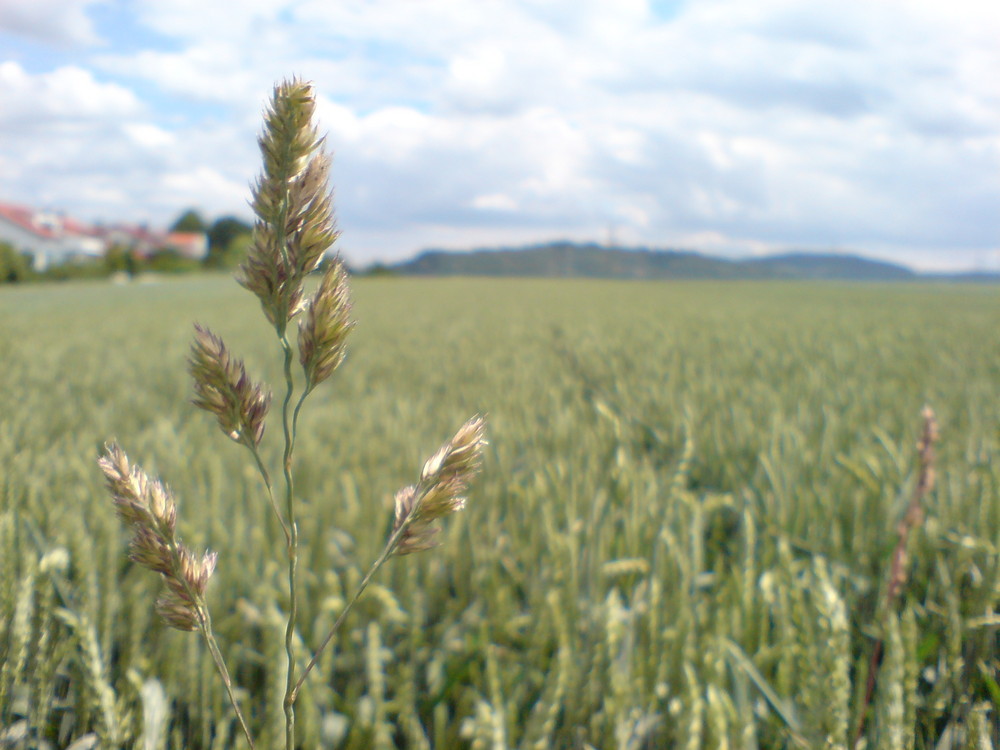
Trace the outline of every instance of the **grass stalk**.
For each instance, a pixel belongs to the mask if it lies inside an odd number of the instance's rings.
[[[228,697],[241,728],[247,740],[250,750],[254,750],[255,744],[249,728],[240,707],[229,672],[215,638],[212,630],[210,614],[207,607],[201,606],[199,610],[199,616],[200,630],[221,678],[226,689]]]
[[[933,411],[929,406],[925,406],[922,413],[923,425],[917,446],[919,465],[918,479],[905,514],[897,526],[898,539],[892,554],[885,594],[880,611],[884,618],[894,617],[896,603],[908,578],[909,559],[907,549],[911,534],[924,520],[923,502],[935,485],[934,445],[938,438],[938,425]],[[864,732],[867,714],[874,695],[882,660],[885,637],[883,633],[874,643],[868,664],[864,692],[856,726],[850,747],[856,750]]]
[[[316,665],[327,647],[373,578],[392,554],[409,525],[409,520],[392,534],[378,557],[370,567],[356,589],[351,598],[338,616],[309,661],[291,691],[291,699],[293,703],[309,674]]]
[[[291,540],[290,531],[278,506],[274,493],[270,475],[264,462],[256,445],[247,445],[254,459],[256,467],[262,478],[267,493],[269,504],[281,528],[286,541],[286,545],[290,544]]]
[[[183,574],[184,565],[182,549],[175,538],[168,544],[176,577],[194,604],[193,612],[196,618],[199,631],[204,639],[224,685],[231,705],[251,750],[255,748],[254,741],[236,696],[230,674],[213,632],[210,614],[202,593],[192,583],[189,577]]]
[[[297,623],[298,606],[297,593],[298,534],[294,493],[294,481],[292,469],[294,446],[294,433],[290,411],[290,405],[294,392],[294,381],[292,373],[293,352],[287,336],[282,335],[281,340],[284,357],[284,372],[286,391],[282,406],[282,420],[284,441],[283,468],[286,496],[286,515],[288,531],[287,548],[287,569],[289,608],[285,631],[284,640],[287,664],[286,685],[283,703],[286,725],[286,750],[294,750],[295,720],[293,688],[295,684],[294,636]]]
[[[437,529],[434,524],[439,518],[463,507],[465,500],[458,495],[478,471],[485,441],[485,419],[475,416],[464,424],[452,439],[442,446],[423,466],[418,484],[404,488],[396,494],[396,516],[394,526],[380,554],[369,568],[356,590],[327,633],[292,690],[291,700],[294,701],[302,685],[372,579],[393,554],[403,555],[433,547]]]
[[[440,519],[464,507],[464,492],[480,466],[485,438],[485,421],[478,416],[470,420],[424,464],[418,482],[397,492],[393,529],[380,554],[302,674],[296,669],[295,639],[299,624],[298,571],[299,536],[293,467],[299,417],[307,396],[342,363],[347,335],[353,327],[347,272],[338,258],[329,264],[315,293],[305,299],[304,278],[317,269],[337,237],[327,179],[330,162],[311,120],[316,104],[311,85],[294,80],[279,84],[267,113],[260,143],[265,167],[253,190],[257,220],[252,243],[238,276],[239,283],[258,297],[264,314],[276,332],[281,347],[285,387],[281,411],[284,509],[280,508],[270,474],[259,450],[272,393],[248,377],[244,366],[210,330],[197,326],[188,364],[196,393],[195,405],[213,414],[224,434],[250,451],[286,541],[288,604],[283,640],[286,669],[282,702],[286,750],[296,748],[296,703],[302,684],[373,577],[393,554],[403,555],[435,547]],[[162,617],[174,628],[202,633],[251,750],[255,742],[237,701],[232,680],[213,633],[204,591],[215,568],[216,554],[207,552],[200,561],[176,538],[176,508],[168,488],[131,465],[118,445],[111,445],[100,461],[119,516],[134,530],[131,559],[161,575],[167,590],[156,605]],[[302,367],[303,388],[295,404],[294,348],[287,334],[289,322],[298,317],[298,360]]]

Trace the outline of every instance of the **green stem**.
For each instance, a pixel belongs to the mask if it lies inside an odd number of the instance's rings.
[[[295,511],[292,460],[295,433],[289,409],[294,390],[294,383],[292,375],[292,365],[293,351],[286,335],[282,335],[281,344],[284,354],[284,372],[286,384],[286,391],[282,407],[282,419],[284,439],[283,471],[286,491],[286,516],[288,527],[287,548],[288,562],[289,611],[285,633],[285,647],[287,663],[286,687],[283,705],[286,723],[286,750],[294,750],[294,688],[295,680],[294,637],[297,621],[297,569],[298,533]],[[295,411],[295,418],[301,405],[301,399]]]
[[[200,602],[197,611],[201,632],[205,640],[221,678],[225,686],[230,700],[244,734],[248,742],[250,750],[254,750],[254,743],[245,719],[243,715],[234,692],[233,684],[227,668],[212,631],[210,618],[207,608]]]
[[[252,442],[245,443],[253,456],[266,488],[270,505],[281,527],[286,539],[286,546],[290,541],[290,531],[278,507],[274,494],[269,472],[263,462],[256,445]]]
[[[312,388],[307,378],[303,392],[299,399],[293,412],[291,436],[293,447],[297,432],[297,424],[300,411],[304,402],[311,392]]]
[[[195,604],[194,610],[201,633],[205,640],[227,692],[230,701],[251,750],[254,750],[254,742],[236,697],[230,675],[213,634],[209,611],[202,595],[195,591],[184,575],[179,546],[171,530],[156,520],[159,534],[168,542],[173,570],[171,577],[181,582],[189,599]]]
[[[418,500],[400,526],[390,537],[379,556],[367,572],[350,600],[339,615],[295,684],[291,694],[291,701],[295,700],[308,675],[317,664],[322,654],[374,576],[394,552],[407,528],[415,518],[420,505]]]

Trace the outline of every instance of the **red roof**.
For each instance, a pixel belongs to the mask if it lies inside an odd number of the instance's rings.
[[[0,216],[28,231],[45,238],[50,239],[57,237],[57,233],[51,228],[37,223],[35,219],[37,213],[31,209],[26,207],[9,204],[0,203]]]
[[[4,203],[0,203],[0,216],[41,238],[54,239],[67,235],[97,236],[98,232],[94,228],[75,219],[55,212],[37,211],[28,207]]]
[[[161,231],[152,230],[145,226],[137,225],[116,224],[114,225],[106,225],[98,229],[98,233],[102,236],[123,235],[136,242],[153,242],[151,243],[163,242],[166,234]]]
[[[99,230],[95,227],[83,223],[72,217],[62,216],[62,224],[64,231],[76,234],[96,237],[100,236]]]

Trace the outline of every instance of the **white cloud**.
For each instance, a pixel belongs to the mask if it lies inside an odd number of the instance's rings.
[[[247,200],[248,193],[247,185],[244,181],[231,178],[210,167],[200,166],[184,172],[171,172],[165,175],[162,182],[163,188],[180,202],[186,201],[187,205],[202,206],[236,205]]]
[[[210,211],[243,211],[253,160],[253,132],[242,133],[230,123],[215,128],[174,131],[148,120],[149,112],[134,93],[118,84],[99,81],[90,71],[74,66],[59,68],[49,73],[31,74],[15,62],[2,62],[0,68],[0,158],[5,179],[0,199],[63,209],[91,219],[167,221],[188,205],[199,205]],[[219,159],[224,166],[204,166]]]
[[[87,13],[88,7],[96,4],[97,0],[3,0],[0,4],[0,30],[36,39],[50,45],[91,45],[101,42]]]
[[[516,200],[509,195],[502,193],[492,193],[475,196],[472,200],[471,204],[473,208],[489,211],[514,211],[518,209],[518,204]]]
[[[611,225],[618,237],[653,245],[691,243],[735,253],[791,246],[869,248],[884,255],[920,247],[930,255],[899,255],[915,262],[965,263],[996,246],[1000,182],[1000,6],[973,1],[894,0],[804,4],[798,0],[695,0],[668,21],[658,20],[647,0],[483,0],[474,4],[459,0],[249,0],[236,12],[221,0],[142,0],[130,5],[134,25],[169,43],[134,53],[118,46],[108,28],[109,48],[72,66],[32,76],[16,63],[0,63],[0,126],[15,145],[0,145],[0,161],[41,195],[73,194],[44,183],[37,166],[60,160],[64,170],[89,177],[94,203],[114,204],[114,183],[137,180],[119,205],[161,216],[202,200],[207,211],[245,213],[245,182],[256,167],[254,140],[261,103],[276,79],[297,72],[318,82],[319,112],[334,152],[340,223],[351,247],[364,256],[400,257],[426,245],[457,245],[558,237],[602,238]],[[49,154],[32,145],[28,120],[38,102]],[[66,1],[63,7],[83,13],[86,3]]]
[[[176,144],[176,137],[171,133],[150,123],[136,122],[123,123],[122,131],[136,144],[144,149],[155,149],[171,147]]]
[[[0,62],[0,127],[22,126],[27,121],[39,129],[56,122],[75,124],[81,121],[135,115],[142,107],[133,92],[117,84],[98,82],[88,70],[75,66],[60,67],[46,74],[30,75],[18,62]]]
[[[470,89],[473,94],[477,94],[483,90],[498,85],[504,76],[506,65],[506,56],[502,50],[494,46],[483,46],[467,54],[460,55],[452,59],[449,64],[449,71],[454,82],[460,87]]]
[[[241,65],[243,53],[222,40],[209,43],[202,43],[186,48],[182,53],[145,50],[133,55],[104,54],[96,59],[103,72],[129,78],[143,79],[154,83],[162,90],[183,97],[211,102],[245,103],[257,93],[254,77]]]

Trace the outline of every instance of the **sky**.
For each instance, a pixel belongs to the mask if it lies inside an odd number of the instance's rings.
[[[334,158],[333,176],[343,255],[352,263],[401,260],[424,249],[511,246],[565,239],[615,245],[682,248],[735,257],[794,250],[854,252],[927,270],[1000,270],[1000,2],[991,0],[309,0],[0,0],[0,200],[61,211],[85,220],[144,222],[164,227],[191,206],[211,220],[229,214],[249,219],[249,184],[260,168],[256,142],[263,107],[276,81],[294,74],[316,83],[319,120]]]

